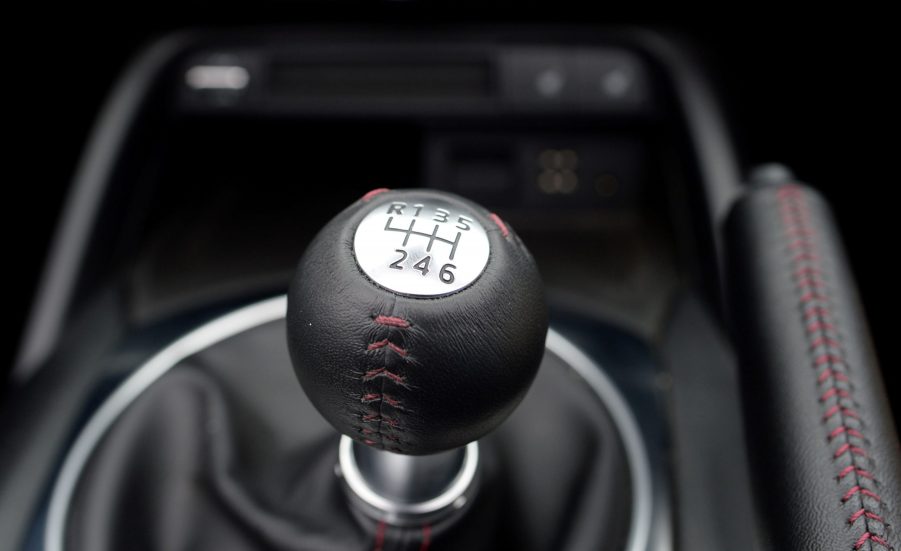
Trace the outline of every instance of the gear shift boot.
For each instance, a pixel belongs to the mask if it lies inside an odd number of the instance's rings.
[[[338,462],[338,436],[297,389],[283,343],[285,323],[272,322],[229,338],[181,362],[146,390],[119,418],[93,452],[81,474],[69,507],[64,536],[65,550],[111,551],[134,548],[141,541],[144,549],[234,550],[238,551],[298,549],[372,550],[380,540],[384,549],[419,551],[426,532],[430,551],[473,549],[532,551],[600,549],[625,549],[633,506],[627,457],[614,417],[578,373],[550,349],[527,396],[502,426],[480,442],[481,480],[478,493],[459,522],[398,527],[355,513],[333,472]]]

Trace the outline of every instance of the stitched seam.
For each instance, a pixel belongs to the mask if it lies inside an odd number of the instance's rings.
[[[373,551],[383,551],[385,542],[385,535],[387,527],[385,521],[379,521],[376,527],[374,538],[373,547]]]
[[[370,191],[363,195],[360,200],[363,202],[368,202],[376,196],[391,190],[387,188],[378,188]]]
[[[788,184],[777,191],[777,200],[787,252],[790,259],[792,278],[798,297],[798,306],[806,336],[811,365],[817,374],[818,400],[823,411],[821,422],[827,433],[825,440],[830,450],[833,462],[838,469],[836,481],[842,490],[840,498],[841,507],[853,509],[847,518],[848,527],[862,530],[853,545],[855,551],[862,549],[866,544],[871,551],[877,546],[886,550],[890,547],[886,538],[887,524],[876,511],[886,507],[877,491],[879,483],[873,473],[875,465],[868,452],[869,441],[866,437],[864,424],[859,415],[839,322],[832,302],[830,288],[820,252],[817,233],[811,220],[812,212],[808,205],[803,187]]]
[[[399,413],[408,411],[403,402],[396,394],[386,391],[389,386],[407,390],[414,390],[403,373],[396,372],[389,363],[393,359],[389,355],[399,358],[407,365],[412,361],[408,349],[396,343],[396,333],[406,331],[412,327],[412,323],[401,317],[378,314],[370,317],[377,333],[376,339],[366,345],[365,352],[379,354],[382,359],[381,365],[366,370],[358,374],[363,389],[360,396],[361,404],[368,406],[367,410],[357,412],[361,423],[357,429],[362,435],[362,441],[368,445],[400,453],[407,443],[401,438],[405,430],[398,417]],[[384,335],[386,329],[389,335],[384,338],[377,338]],[[373,388],[376,383],[378,388]]]
[[[497,214],[492,212],[493,213],[489,213],[489,217],[501,231],[503,237],[508,237],[510,232],[508,228],[501,218]]]

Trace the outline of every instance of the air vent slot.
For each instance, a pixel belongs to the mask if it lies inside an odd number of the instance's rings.
[[[357,61],[337,62],[316,62],[274,61],[269,68],[269,92],[279,98],[329,99],[399,99],[404,100],[427,99],[477,99],[493,96],[493,90],[490,64],[485,61],[438,61],[402,62],[361,62]]]

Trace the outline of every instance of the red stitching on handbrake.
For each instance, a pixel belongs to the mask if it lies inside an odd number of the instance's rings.
[[[870,498],[881,504],[881,497],[862,483],[875,487],[879,484],[871,472],[858,466],[859,458],[868,458],[867,442],[856,410],[846,406],[855,405],[846,356],[840,337],[839,324],[833,313],[827,280],[822,265],[812,213],[807,205],[803,189],[799,185],[784,186],[777,191],[779,213],[783,224],[783,232],[792,264],[792,278],[799,296],[802,323],[806,331],[811,365],[818,373],[817,384],[827,386],[818,399],[826,408],[821,421],[826,424],[838,415],[838,425],[829,431],[826,440],[831,445],[838,445],[833,454],[834,462],[845,456],[850,463],[842,468],[835,479],[840,484],[851,475],[853,486],[840,497],[843,504],[857,496],[861,504],[847,519],[850,526],[863,517],[862,532],[852,548],[859,551],[867,542],[888,549],[887,540],[875,533],[885,529],[883,517],[868,509],[862,498]],[[883,525],[869,526],[871,520]],[[846,388],[839,387],[837,383],[843,383]]]
[[[880,496],[876,494],[871,491],[861,487],[859,485],[855,485],[843,496],[842,501],[847,501],[856,494],[859,493],[862,495],[867,496],[876,500],[877,501],[881,501]]]
[[[852,472],[861,477],[869,479],[873,479],[873,476],[870,472],[860,468],[853,465],[850,465],[841,470],[837,478],[840,480]]]
[[[842,434],[847,434],[861,439],[865,439],[864,435],[857,430],[852,428],[846,427],[845,425],[841,425],[830,432],[828,438],[831,440]]]
[[[849,453],[863,457],[867,457],[866,451],[862,448],[854,446],[849,443],[845,443],[838,448],[835,452],[833,456],[836,459],[847,453]]]
[[[820,397],[820,401],[824,402],[828,400],[833,397],[837,396],[840,398],[850,398],[850,393],[846,390],[833,387],[824,392]]]
[[[884,519],[880,516],[876,514],[871,512],[864,508],[861,508],[856,512],[848,518],[849,524],[853,524],[856,520],[862,516],[874,520],[884,523]]]
[[[836,371],[830,368],[826,368],[820,375],[817,380],[820,383],[826,382],[830,379],[834,379],[841,382],[850,382],[849,378],[843,373],[839,371]]]
[[[874,535],[867,531],[860,538],[855,544],[854,549],[859,550],[864,544],[868,540],[878,544],[883,547],[888,548],[888,542],[878,536]]]

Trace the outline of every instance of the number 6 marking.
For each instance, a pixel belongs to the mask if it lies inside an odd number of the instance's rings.
[[[452,284],[455,279],[455,274],[449,270],[453,269],[457,269],[455,265],[449,263],[444,265],[443,265],[439,273],[439,277],[443,283],[448,284]]]

